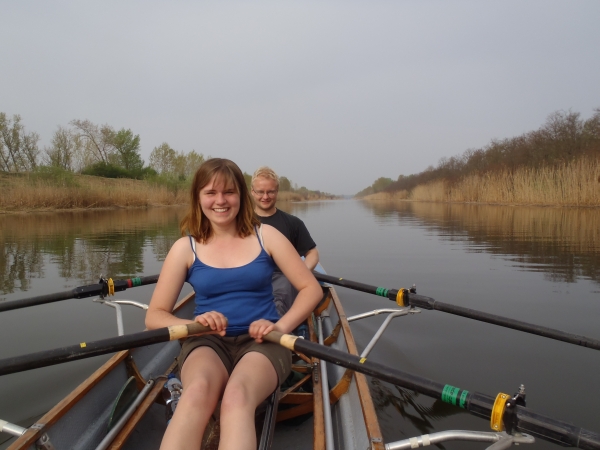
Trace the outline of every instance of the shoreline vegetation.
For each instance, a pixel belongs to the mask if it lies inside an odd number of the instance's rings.
[[[97,209],[139,208],[183,205],[188,203],[189,187],[186,183],[174,183],[168,184],[150,181],[125,178],[107,178],[64,171],[19,172],[18,173],[0,172],[0,214],[38,212],[50,212]],[[303,189],[296,191],[281,191],[278,200],[283,202],[290,201],[295,202],[338,198],[335,196],[320,192]]]
[[[86,120],[73,120],[66,126],[58,126],[52,137],[50,146],[38,147],[39,133],[26,130],[20,115],[10,116],[0,111],[0,213],[56,211],[120,208],[143,208],[187,204],[188,194],[195,171],[204,161],[211,158],[193,150],[187,152],[175,150],[166,142],[154,147],[146,164],[140,153],[141,138],[130,129],[123,128],[119,129],[107,124],[99,125]],[[280,201],[305,201],[340,198],[317,190],[310,190],[303,186],[299,187],[285,176],[280,176]],[[252,176],[244,172],[245,183],[250,184]]]
[[[483,174],[474,174],[453,182],[443,179],[416,186],[411,190],[383,191],[359,197],[364,200],[373,201],[391,200],[493,204],[579,207],[600,207],[600,158],[582,158],[553,167],[521,168],[513,171],[505,170]]]
[[[355,198],[373,201],[390,200],[495,204],[512,205],[531,205],[567,207],[600,207],[600,109],[596,109],[592,117],[586,120],[581,119],[579,113],[559,111],[550,115],[544,125],[538,129],[513,138],[493,141],[482,149],[471,149],[458,156],[441,159],[436,167],[431,166],[423,172],[406,176],[401,174],[396,181],[382,177],[357,194]]]

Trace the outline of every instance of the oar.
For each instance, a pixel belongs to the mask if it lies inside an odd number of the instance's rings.
[[[287,348],[388,382],[426,395],[460,407],[477,416],[489,419],[494,415],[493,423],[498,425],[494,431],[501,431],[503,425],[521,431],[558,444],[585,449],[600,449],[600,434],[536,413],[522,406],[510,406],[511,399],[509,395],[500,393],[496,398],[483,394],[468,391],[399,370],[353,355],[294,336],[273,331],[264,337],[264,339],[281,345]]]
[[[0,375],[4,375],[67,362],[143,346],[184,338],[188,336],[211,331],[208,327],[195,322],[184,325],[178,325],[111,338],[90,342],[84,342],[74,345],[0,360]]]
[[[74,288],[68,291],[23,299],[2,303],[0,303],[0,312],[38,305],[75,298],[84,298],[99,295],[105,295],[109,294],[114,286],[114,292],[123,291],[129,288],[157,283],[159,275],[151,275],[153,276],[130,278],[132,279],[118,280],[114,281],[112,286],[105,280],[101,279],[99,283]]]
[[[407,289],[388,289],[365,284],[316,272],[313,272],[317,280],[368,293],[384,297],[397,302],[401,306],[411,306],[431,310],[436,310],[472,319],[497,325],[549,338],[593,349],[600,350],[600,340],[595,339],[525,322],[446,303],[441,302],[429,297],[418,295]]]
[[[296,337],[271,331],[264,339],[284,346],[289,349],[324,360],[423,394],[459,406],[480,417],[489,418],[494,414],[497,424],[502,423],[498,418],[498,401],[487,395],[468,391],[411,374],[353,355]],[[18,372],[142,346],[186,337],[190,335],[210,331],[198,322],[153,330],[42,352],[0,360],[0,375]],[[511,410],[513,419],[509,424],[516,429],[559,444],[586,449],[600,449],[600,434],[557,420],[535,413],[521,406],[516,406]],[[508,407],[505,400],[500,405],[505,427],[507,423],[505,411]],[[497,398],[502,396],[511,397],[500,393]]]

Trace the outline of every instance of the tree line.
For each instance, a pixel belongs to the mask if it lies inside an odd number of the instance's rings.
[[[0,171],[9,172],[31,172],[42,166],[51,167],[73,172],[116,178],[136,178],[140,179],[158,175],[173,176],[183,180],[189,178],[197,166],[205,160],[204,155],[193,150],[187,153],[176,151],[165,142],[153,149],[150,155],[149,165],[145,165],[140,153],[140,136],[129,129],[122,128],[118,130],[107,124],[99,125],[87,120],[72,120],[68,126],[58,126],[52,137],[50,145],[40,149],[38,143],[40,138],[38,133],[25,130],[20,114],[9,117],[6,113],[0,112]]]
[[[482,148],[466,150],[462,155],[439,159],[437,167],[430,166],[423,172],[406,176],[401,174],[396,181],[389,178],[380,178],[371,185],[355,195],[359,197],[378,192],[412,191],[416,186],[427,184],[434,181],[443,180],[454,183],[469,175],[479,175],[506,170],[511,171],[522,168],[556,167],[585,156],[600,157],[600,107],[588,120],[582,119],[580,113],[568,111],[558,111],[549,115],[545,123],[537,130],[515,137],[492,141]]]
[[[112,178],[123,178],[144,179],[165,182],[174,188],[179,188],[191,179],[199,165],[211,157],[193,150],[187,153],[174,150],[166,141],[152,149],[147,166],[140,153],[140,136],[125,128],[117,129],[107,124],[99,125],[87,120],[73,120],[66,126],[58,126],[54,132],[49,146],[40,149],[38,145],[40,138],[38,133],[25,130],[20,114],[9,117],[6,113],[0,112],[0,172],[24,173],[50,168],[68,172]],[[280,191],[295,192],[302,196],[319,196],[328,194],[310,190],[303,186],[299,187],[286,177],[280,176]],[[247,184],[250,188],[251,174],[244,173]]]

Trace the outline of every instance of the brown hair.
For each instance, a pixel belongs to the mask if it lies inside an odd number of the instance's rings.
[[[231,160],[219,158],[212,158],[203,163],[195,173],[190,190],[190,202],[187,214],[180,223],[180,228],[182,235],[192,235],[199,243],[205,243],[214,235],[210,222],[202,211],[200,203],[200,192],[214,177],[226,185],[233,184],[240,198],[240,208],[236,218],[237,230],[240,237],[246,237],[253,233],[254,227],[261,224],[254,214],[253,203],[242,172],[238,166]]]

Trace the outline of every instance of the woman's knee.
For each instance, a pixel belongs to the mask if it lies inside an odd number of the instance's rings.
[[[221,411],[226,412],[230,410],[244,409],[257,407],[256,405],[252,405],[250,394],[247,387],[240,383],[230,382],[226,387],[226,388],[221,401]]]
[[[214,386],[211,384],[207,378],[199,377],[187,383],[184,387],[182,397],[183,402],[195,405],[204,404],[208,403],[216,405],[218,401],[220,392],[220,387]]]

